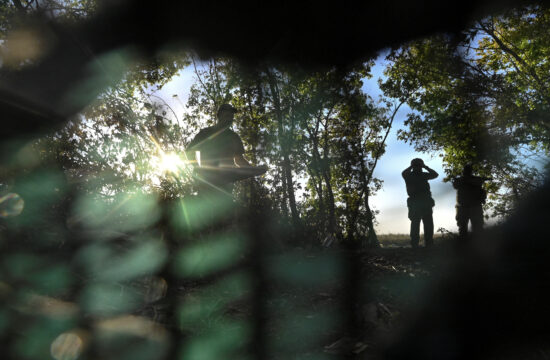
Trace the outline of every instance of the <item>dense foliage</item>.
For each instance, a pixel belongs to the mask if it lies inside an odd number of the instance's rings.
[[[267,202],[283,221],[310,233],[313,243],[323,240],[331,242],[337,239],[364,239],[364,245],[378,245],[374,229],[374,213],[369,204],[369,197],[381,186],[381,182],[373,177],[375,165],[384,152],[385,144],[395,113],[390,111],[390,104],[377,105],[361,91],[362,79],[368,76],[371,63],[366,63],[346,73],[335,70],[324,73],[307,73],[292,69],[268,68],[251,73],[234,62],[218,59],[195,66],[196,83],[192,86],[185,114],[177,114],[163,101],[150,94],[163,85],[149,80],[150,73],[139,68],[131,71],[123,82],[106,92],[78,118],[70,122],[66,128],[50,139],[41,141],[64,167],[73,180],[88,186],[87,190],[109,197],[132,188],[162,193],[163,197],[182,197],[192,194],[191,184],[183,179],[176,180],[172,174],[163,174],[153,159],[174,152],[183,159],[185,147],[191,136],[201,127],[213,124],[217,107],[223,103],[231,103],[239,110],[235,125],[245,144],[246,156],[255,164],[269,164],[268,176],[261,180],[262,201]],[[247,183],[241,183],[237,196],[246,201]],[[174,65],[159,79],[167,80],[178,67]],[[154,89],[144,86],[154,82]]]
[[[355,355],[377,346],[364,342],[363,334],[384,333],[401,308],[388,308],[381,300],[421,303],[415,295],[441,267],[433,253],[390,249],[390,261],[379,255],[387,251],[311,251],[311,246],[343,244],[349,248],[379,246],[371,198],[384,184],[373,175],[383,157],[396,114],[406,103],[412,110],[398,136],[423,152],[440,152],[449,178],[458,174],[465,163],[473,163],[478,173],[494,178],[486,183],[495,215],[506,215],[514,209],[516,202],[540,183],[543,167],[536,161],[549,155],[550,11],[530,6],[478,21],[456,38],[441,34],[392,48],[381,88],[385,95],[377,103],[362,91],[363,82],[371,77],[372,59],[344,69],[311,70],[274,64],[250,68],[226,57],[200,61],[184,50],[168,49],[146,58],[126,47],[98,56],[90,54],[89,74],[73,95],[89,106],[58,128],[38,138],[13,138],[3,143],[0,164],[0,338],[6,358],[196,359],[263,358],[320,357],[349,345]],[[198,196],[184,150],[199,129],[213,124],[218,106],[230,102],[237,110],[234,128],[243,140],[247,159],[254,165],[268,165],[267,175],[239,182],[231,199],[211,203]],[[96,0],[0,0],[0,54],[2,71],[15,73],[38,62],[47,50],[48,33],[38,34],[32,20],[42,16],[53,23],[85,21],[96,10]],[[192,69],[195,78],[182,114],[155,93],[183,71]],[[473,266],[461,256],[459,276],[479,275],[491,267],[485,262]],[[442,311],[438,304],[425,304],[438,315],[450,313],[453,319],[470,309],[461,298],[456,311]],[[514,265],[497,275],[524,283]],[[540,270],[535,261],[526,267],[530,275]],[[346,337],[323,349],[322,345],[346,333]],[[472,263],[492,257],[496,252],[487,251]],[[503,282],[496,281],[496,292],[501,298]],[[487,290],[482,281],[471,291]],[[447,281],[453,292],[460,281]],[[536,312],[542,307],[518,306]],[[486,282],[493,277],[473,277]]]
[[[270,168],[268,175],[263,181],[265,195],[283,219],[288,218],[296,228],[305,226],[316,231],[315,239],[326,237],[329,241],[344,237],[350,239],[369,238],[372,246],[377,244],[373,226],[374,220],[368,198],[380,187],[380,182],[372,176],[377,161],[384,152],[387,133],[390,129],[393,116],[386,107],[377,104],[361,91],[362,79],[369,76],[370,63],[366,63],[345,73],[335,70],[322,73],[307,73],[292,69],[264,68],[251,73],[231,61],[213,61],[203,70],[197,70],[198,83],[193,86],[188,104],[193,111],[185,117],[186,123],[194,124],[207,113],[213,121],[212,115],[218,105],[224,102],[230,102],[239,110],[236,126],[246,145],[247,155],[255,164],[268,163]]]
[[[387,79],[382,85],[385,94],[407,102],[412,110],[406,122],[408,128],[400,132],[401,138],[412,143],[419,151],[441,151],[448,177],[457,176],[465,163],[472,163],[481,174],[493,177],[494,181],[489,184],[494,212],[498,215],[507,215],[520,198],[540,184],[544,159],[548,154],[548,119],[550,79],[548,69],[548,52],[550,48],[550,11],[540,6],[513,10],[500,15],[477,21],[459,37],[440,35],[414,41],[390,52],[387,58],[390,62],[386,70]]]

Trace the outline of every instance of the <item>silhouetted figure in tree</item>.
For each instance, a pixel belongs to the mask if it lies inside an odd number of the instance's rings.
[[[230,129],[233,123],[236,109],[229,104],[224,104],[219,107],[217,114],[217,124],[201,130],[190,143],[187,150],[189,159],[196,164],[195,169],[196,181],[199,187],[199,192],[220,192],[225,194],[231,196],[234,181],[236,180],[235,175],[232,171],[235,167],[246,167],[250,168],[251,164],[243,157],[244,151],[244,147],[239,135]]]
[[[452,182],[453,186],[457,191],[456,203],[456,219],[459,232],[459,236],[461,240],[467,239],[469,221],[471,221],[473,235],[482,230],[483,226],[483,211],[482,206],[485,202],[487,193],[482,187],[483,182],[490,179],[472,175],[473,169],[471,163],[464,166],[462,177],[454,178]]]
[[[426,247],[433,245],[433,235],[434,229],[432,213],[432,209],[435,204],[431,194],[430,187],[428,181],[438,177],[438,173],[425,165],[422,159],[416,158],[411,161],[411,165],[401,173],[406,183],[407,192],[409,196],[407,200],[408,212],[408,216],[411,221],[410,235],[411,239],[411,246],[414,248],[418,247],[420,236],[420,221],[422,221],[424,226],[424,238]],[[427,170],[427,173],[422,171],[423,168]]]
[[[254,167],[243,157],[244,147],[239,135],[230,129],[233,122],[236,109],[229,104],[223,104],[218,108],[216,125],[202,129],[190,143],[187,149],[188,157],[194,164],[194,170],[195,182],[198,188],[200,208],[204,210],[202,220],[209,224],[216,220],[228,223],[233,222],[232,218],[234,211],[234,206],[232,194],[234,182],[264,173],[267,167]]]

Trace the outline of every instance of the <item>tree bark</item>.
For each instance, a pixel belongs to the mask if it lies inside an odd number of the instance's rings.
[[[325,212],[324,198],[323,191],[323,186],[322,188],[323,181],[320,175],[320,170],[317,164],[312,164],[308,166],[308,171],[310,176],[310,180],[313,184],[313,186],[317,195],[319,207],[319,215],[322,222],[324,223],[325,217],[326,219]]]
[[[295,226],[299,225],[300,220],[297,208],[293,183],[292,169],[290,160],[288,154],[284,154],[283,163],[284,170],[286,181],[287,192],[289,204],[290,209],[293,222]]]
[[[280,171],[281,183],[282,194],[281,203],[281,209],[282,213],[285,218],[288,217],[289,209],[288,210],[287,195],[287,191],[286,178],[284,174],[284,170],[281,164],[281,173]]]
[[[320,159],[320,163],[322,175],[325,182],[327,197],[326,205],[328,210],[328,227],[329,233],[336,236],[341,235],[337,228],[336,215],[335,202],[334,195],[331,182],[332,182],[332,177],[330,163],[330,156],[328,132],[328,124],[330,115],[330,111],[328,116],[327,114],[326,123],[324,124],[323,145],[323,156],[322,160],[317,152],[317,155]]]
[[[329,233],[334,235],[338,235],[336,224],[336,216],[334,195],[331,183],[332,178],[330,172],[330,164],[328,164],[328,159],[323,159],[324,162],[327,162],[327,164],[323,164],[323,170],[322,172],[325,183],[327,196],[327,203],[326,205],[328,209],[328,229]]]
[[[283,176],[286,184],[285,188],[291,213],[293,223],[296,227],[300,225],[300,217],[297,208],[293,184],[292,165],[290,160],[287,134],[285,133],[283,125],[284,121],[278,88],[274,77],[268,69],[267,72],[272,99],[275,111],[278,131],[279,144],[281,149],[282,157],[282,162]]]
[[[377,237],[376,233],[374,229],[374,217],[371,210],[369,202],[370,195],[369,184],[371,180],[371,176],[367,176],[365,165],[363,161],[361,161],[362,188],[364,205],[366,214],[366,224],[368,229],[366,239],[366,243],[361,244],[363,248],[371,247],[381,247]],[[374,170],[373,168],[371,174]]]
[[[374,161],[371,169],[367,169],[363,161],[361,161],[361,174],[363,181],[362,190],[364,194],[364,203],[366,214],[366,220],[368,228],[367,239],[366,244],[362,244],[367,247],[378,247],[380,246],[374,227],[374,217],[369,202],[370,194],[369,185],[372,180],[375,168],[382,154],[382,150],[384,149],[384,145],[391,129],[396,115],[400,108],[405,102],[405,100],[399,103],[394,109],[391,115],[389,123],[386,132],[374,157]]]

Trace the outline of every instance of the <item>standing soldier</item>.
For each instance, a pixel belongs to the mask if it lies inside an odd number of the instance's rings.
[[[471,220],[473,234],[479,233],[483,227],[483,211],[482,206],[485,202],[486,198],[486,192],[482,187],[483,182],[490,179],[471,175],[473,171],[471,163],[464,166],[462,176],[454,179],[452,183],[457,192],[456,219],[459,232],[459,236],[462,240],[466,239],[468,232],[468,224]]]
[[[215,125],[201,130],[190,143],[187,150],[189,159],[196,164],[196,175],[198,179],[199,192],[221,192],[231,196],[235,174],[233,170],[236,168],[252,168],[252,166],[243,156],[245,150],[242,142],[239,136],[231,128],[236,110],[231,104],[222,104],[217,111],[217,121]]]
[[[431,195],[430,187],[428,181],[438,177],[438,173],[424,164],[423,159],[416,158],[411,161],[411,165],[401,173],[406,183],[406,187],[409,197],[407,200],[408,212],[408,216],[411,221],[410,233],[411,241],[411,246],[416,249],[419,245],[420,233],[420,221],[423,221],[424,231],[425,246],[429,247],[433,245],[433,237],[434,227],[432,213],[432,209],[435,203]],[[422,169],[426,169],[428,172],[423,172]]]
[[[266,173],[267,167],[263,166],[252,166],[243,156],[245,151],[241,138],[231,128],[236,110],[231,104],[223,104],[218,108],[216,125],[201,129],[188,146],[187,150],[188,158],[194,165],[194,171],[195,183],[198,187],[199,201],[203,203],[201,207],[209,214],[204,216],[206,222],[213,221],[214,217],[230,217],[234,207],[232,194],[234,182]]]

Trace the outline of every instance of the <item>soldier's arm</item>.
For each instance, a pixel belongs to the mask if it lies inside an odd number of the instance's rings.
[[[195,151],[188,147],[185,151],[185,155],[188,161],[193,162],[197,159],[196,158]]]
[[[191,141],[188,145],[185,151],[188,160],[193,162],[197,159],[195,153],[197,149],[196,147],[203,141],[202,130],[191,140]]]
[[[412,167],[413,166],[410,166],[408,167],[404,170],[403,170],[401,174],[403,178],[406,178],[408,174],[410,174]]]
[[[195,150],[193,149],[193,145],[191,142],[187,148],[186,148],[185,152],[186,156],[189,161],[195,161]]]
[[[244,158],[243,154],[239,154],[234,156],[234,162],[236,166],[241,167],[251,167],[252,165]]]
[[[461,185],[461,178],[455,178],[453,179],[452,180],[452,185],[454,189],[458,189]]]
[[[232,150],[234,163],[237,167],[251,167],[252,165],[245,159],[243,155],[245,151],[244,146],[241,139],[236,133],[232,132],[231,133],[233,136]]]
[[[425,165],[424,164],[424,168],[428,171],[427,178],[429,180],[434,179],[438,177],[438,173],[434,170]]]

